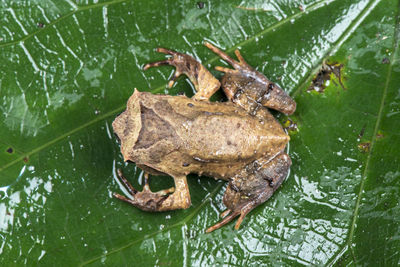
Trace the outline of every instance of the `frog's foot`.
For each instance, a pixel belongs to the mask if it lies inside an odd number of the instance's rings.
[[[255,208],[254,203],[251,202],[246,204],[239,207],[236,207],[234,210],[228,209],[221,213],[222,220],[216,224],[210,227],[205,232],[209,233],[217,229],[218,229],[231,221],[235,218],[240,215],[240,216],[235,226],[235,229],[238,230],[240,226],[241,223],[246,215],[254,208]]]
[[[261,105],[278,110],[287,114],[292,114],[296,108],[296,103],[280,87],[269,80],[262,74],[246,63],[239,50],[235,49],[235,54],[239,61],[235,60],[219,49],[206,41],[205,45],[224,60],[234,67],[233,69],[218,66],[214,69],[225,73],[221,81],[223,91],[224,91],[228,99],[238,104],[250,112],[254,109],[254,103],[257,105]],[[253,107],[248,107],[249,104]]]
[[[177,178],[174,178],[176,186],[176,191],[174,187],[156,192],[151,192],[149,185],[149,180],[147,172],[144,175],[144,183],[143,190],[140,192],[135,189],[127,180],[118,168],[118,175],[120,180],[127,190],[131,198],[126,197],[116,193],[113,194],[113,196],[121,200],[129,203],[138,208],[142,210],[149,211],[162,211],[187,208],[191,205],[190,196],[185,176]]]
[[[219,66],[215,67],[216,70],[227,73],[237,73],[245,71],[253,72],[255,71],[251,66],[246,63],[239,50],[237,49],[235,50],[235,54],[236,56],[239,60],[239,62],[233,59],[224,52],[219,49],[208,42],[205,42],[204,45],[216,54],[220,56],[220,57],[231,65],[235,68],[235,70]]]
[[[206,100],[210,98],[220,87],[220,83],[202,64],[197,61],[191,56],[163,48],[157,48],[157,52],[160,52],[172,56],[168,58],[168,59],[151,63],[149,63],[144,66],[144,71],[151,67],[155,67],[163,65],[168,65],[175,66],[176,70],[168,84],[169,87],[172,87],[174,83],[181,74],[185,74],[190,80],[194,85],[197,92],[194,97],[196,99]]]
[[[251,164],[247,168],[230,180],[224,196],[223,201],[228,210],[221,213],[221,217],[225,217],[221,221],[206,230],[207,233],[211,232],[219,228],[228,223],[238,216],[239,216],[234,229],[238,230],[243,220],[248,213],[256,207],[269,199],[282,183],[287,175],[291,162],[291,161],[288,155],[282,152],[270,161],[267,159],[263,159],[256,161]]]
[[[121,200],[129,203],[140,209],[147,211],[157,211],[164,201],[168,198],[168,194],[173,193],[174,189],[173,187],[168,189],[162,190],[157,192],[153,192],[150,190],[149,183],[148,175],[146,172],[144,175],[144,183],[143,190],[140,192],[135,189],[127,180],[122,173],[121,169],[117,169],[118,175],[120,180],[127,190],[129,192],[130,198],[128,198],[116,193],[112,194],[117,198]]]

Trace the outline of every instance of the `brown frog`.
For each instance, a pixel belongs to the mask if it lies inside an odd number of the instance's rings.
[[[219,228],[240,215],[235,227],[237,230],[245,216],[256,207],[270,198],[286,177],[291,163],[290,157],[283,151],[290,138],[265,106],[291,115],[296,109],[296,103],[279,87],[246,63],[237,49],[235,53],[239,61],[233,59],[207,41],[205,45],[235,68],[216,67],[217,70],[225,73],[220,83],[208,70],[191,56],[159,47],[156,51],[170,55],[168,59],[144,65],[144,70],[154,66],[169,65],[175,66],[176,70],[169,84],[170,88],[181,74],[188,76],[198,92],[191,98],[184,96],[154,95],[150,93],[135,91],[128,101],[126,110],[116,118],[112,126],[121,143],[121,151],[125,161],[132,161],[145,171],[143,190],[140,192],[133,188],[119,170],[118,175],[130,194],[130,198],[114,193],[115,197],[146,211],[164,211],[189,208],[191,202],[186,177],[190,172],[229,181],[223,200],[227,210],[222,213],[222,220],[205,231],[210,232]],[[173,176],[175,187],[157,192],[151,192],[148,183],[148,174]],[[209,99],[221,86],[229,102],[210,102]]]

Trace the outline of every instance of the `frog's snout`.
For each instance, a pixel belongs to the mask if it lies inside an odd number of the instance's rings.
[[[119,142],[120,144],[125,138],[125,133],[129,133],[129,130],[126,129],[129,124],[127,122],[128,117],[125,111],[118,116],[116,118],[113,122],[112,125],[115,136],[116,135]]]
[[[262,102],[263,105],[273,109],[277,110],[286,114],[291,115],[296,109],[296,102],[282,89],[277,85],[271,82],[267,86],[267,93],[264,98]]]

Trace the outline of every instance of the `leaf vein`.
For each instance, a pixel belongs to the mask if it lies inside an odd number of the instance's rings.
[[[107,5],[111,5],[120,3],[125,2],[131,0],[114,0],[114,1],[98,3],[96,4],[85,6],[80,6],[73,10],[63,15],[51,22],[45,27],[39,29],[24,36],[23,37],[16,40],[11,41],[0,44],[0,48],[14,45],[20,43],[22,43],[27,40],[35,36],[41,32],[46,30],[50,27],[64,20],[80,11],[102,7]],[[77,7],[72,5],[71,5],[73,7]]]
[[[399,24],[400,16],[400,1],[399,1],[397,13],[397,17],[395,21],[394,32],[394,37],[392,51],[393,51],[388,68],[384,89],[382,95],[381,101],[377,118],[372,138],[371,143],[370,149],[367,157],[366,162],[365,168],[361,179],[360,189],[357,198],[352,222],[348,241],[348,245],[350,246],[353,238],[356,222],[358,217],[359,209],[364,189],[365,182],[367,178],[368,168],[369,170],[373,150],[377,139],[378,130],[380,125],[383,114],[384,107],[388,89],[391,79],[393,66],[398,52],[399,47],[400,23]]]

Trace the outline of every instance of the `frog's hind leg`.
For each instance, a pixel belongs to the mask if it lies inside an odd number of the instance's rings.
[[[222,213],[220,217],[224,217],[221,221],[207,229],[206,232],[211,232],[219,228],[228,223],[238,216],[239,216],[235,226],[236,231],[240,226],[243,220],[248,213],[256,207],[269,199],[282,183],[286,177],[291,163],[290,157],[286,154],[282,152],[271,160],[268,160],[267,158],[256,161],[251,164],[243,171],[231,179],[227,187],[223,200],[227,210]]]
[[[156,67],[164,65],[168,65],[175,66],[176,70],[168,84],[169,87],[172,87],[174,83],[180,75],[184,74],[189,77],[190,80],[193,84],[197,92],[193,98],[203,100],[208,100],[220,87],[220,82],[200,63],[192,57],[186,54],[184,54],[171,50],[163,48],[158,48],[157,52],[163,53],[172,56],[168,58],[168,59],[151,63],[149,63],[144,66],[144,71],[151,67]]]
[[[118,175],[120,180],[130,194],[130,199],[114,192],[113,196],[121,200],[129,203],[138,208],[142,210],[149,211],[164,211],[178,209],[184,209],[189,207],[191,203],[189,191],[186,179],[186,176],[180,176],[174,177],[176,188],[171,188],[155,192],[150,191],[148,174],[146,172],[144,175],[144,183],[143,190],[140,192],[138,191],[129,183],[120,170],[118,170]]]
[[[173,176],[175,184],[175,189],[174,193],[168,196],[161,204],[159,208],[159,211],[163,211],[179,209],[184,209],[189,208],[191,204],[191,200],[187,181],[186,176],[182,175],[175,175],[177,176]]]

